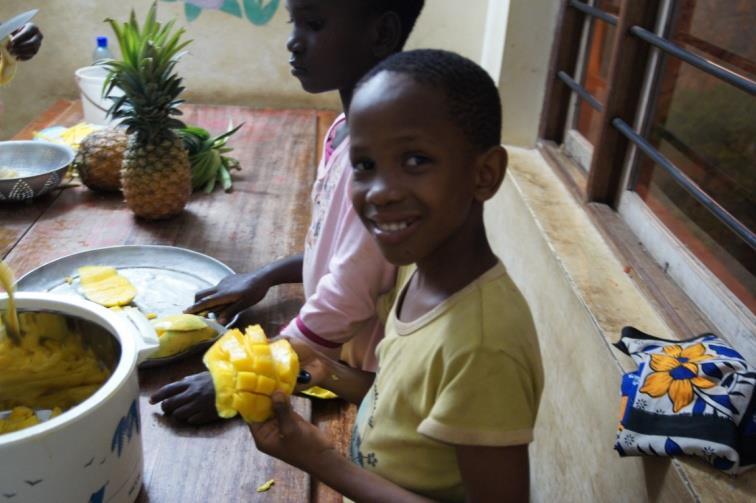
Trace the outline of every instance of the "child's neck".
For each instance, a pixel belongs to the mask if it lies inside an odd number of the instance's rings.
[[[411,321],[426,313],[455,293],[461,290],[494,266],[499,261],[491,248],[486,235],[481,212],[480,219],[474,218],[430,256],[425,258],[417,263],[417,270],[408,284],[400,311],[400,320]]]

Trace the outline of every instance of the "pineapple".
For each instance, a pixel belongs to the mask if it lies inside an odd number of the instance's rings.
[[[95,131],[87,135],[80,144],[74,163],[84,184],[91,189],[106,191],[120,191],[120,175],[124,153],[127,145],[127,136],[121,129],[108,128],[101,130]]]
[[[111,19],[107,20],[115,33],[122,55],[122,60],[111,60],[105,63],[109,71],[104,90],[107,96],[116,86],[124,92],[123,97],[112,97],[115,101],[107,113],[127,128],[128,139],[121,172],[121,187],[128,207],[139,217],[152,220],[168,218],[180,213],[188,201],[192,190],[190,163],[182,141],[173,130],[185,125],[174,117],[182,114],[178,107],[184,101],[178,98],[183,90],[182,80],[175,71],[180,52],[190,41],[181,41],[184,29],[174,30],[174,20],[162,25],[156,21],[156,3],[152,3],[143,26],[139,26],[133,10],[128,22],[121,24]]]

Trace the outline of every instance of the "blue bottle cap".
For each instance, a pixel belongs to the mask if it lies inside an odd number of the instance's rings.
[[[96,40],[97,40],[97,47],[107,47],[108,45],[108,40],[106,36],[98,36]]]

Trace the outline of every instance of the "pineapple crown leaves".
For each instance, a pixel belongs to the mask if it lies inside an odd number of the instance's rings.
[[[113,119],[121,119],[129,134],[136,133],[138,143],[157,143],[163,139],[172,136],[171,129],[184,127],[184,123],[174,117],[182,114],[178,107],[184,101],[178,97],[184,89],[181,79],[175,71],[175,67],[185,48],[192,40],[180,40],[186,31],[182,28],[174,29],[175,19],[163,24],[156,21],[157,5],[153,3],[148,12],[144,24],[140,27],[133,9],[128,22],[121,23],[109,18],[105,20],[113,30],[121,51],[122,59],[109,61],[105,64],[109,71],[103,87],[103,94],[108,97],[116,86],[125,94],[115,99],[108,112]]]

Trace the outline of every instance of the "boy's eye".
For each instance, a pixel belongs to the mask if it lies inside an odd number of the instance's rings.
[[[414,154],[406,157],[405,162],[405,166],[412,168],[416,168],[431,162],[430,158],[422,155]]]
[[[353,163],[353,172],[359,173],[369,171],[374,168],[374,162],[370,160],[362,159],[364,160],[358,160]]]
[[[311,20],[306,23],[306,26],[310,29],[314,31],[318,31],[322,29],[324,26],[325,22],[322,20]]]

